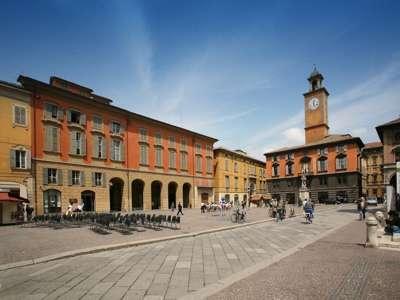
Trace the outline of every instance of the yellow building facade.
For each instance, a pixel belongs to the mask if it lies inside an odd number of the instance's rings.
[[[17,209],[22,207],[22,199],[31,200],[33,195],[33,179],[31,175],[31,144],[32,139],[31,132],[31,116],[30,93],[24,90],[17,85],[0,81],[0,120],[1,120],[0,133],[0,224],[14,223],[18,221]],[[23,214],[18,217],[23,218]]]
[[[249,200],[258,196],[267,194],[265,170],[265,162],[256,159],[248,156],[246,152],[239,150],[234,151],[220,147],[214,149],[214,201],[217,202],[222,199],[232,202],[235,205],[239,205],[243,201],[249,204]]]

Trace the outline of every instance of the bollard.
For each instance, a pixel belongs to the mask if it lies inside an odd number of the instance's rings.
[[[366,247],[378,247],[377,228],[378,223],[375,217],[371,215],[367,218],[366,222],[367,228],[367,236]]]

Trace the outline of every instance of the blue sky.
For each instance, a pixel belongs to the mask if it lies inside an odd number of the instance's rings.
[[[67,0],[41,1],[2,1],[0,16],[2,27],[0,54],[0,79],[14,82],[20,73],[45,81],[53,74],[92,88],[96,93],[113,99],[115,105],[215,137],[220,140],[219,145],[234,149],[242,148],[260,159],[265,151],[304,142],[303,94],[308,88],[306,79],[315,63],[325,77],[325,85],[331,94],[329,101],[331,133],[350,133],[360,137],[366,142],[377,140],[374,126],[400,116],[400,1],[190,1],[71,1]]]

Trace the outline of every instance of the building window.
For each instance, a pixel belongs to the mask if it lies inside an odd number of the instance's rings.
[[[44,201],[43,205],[44,209],[44,213],[60,213],[61,211],[61,194],[59,191],[55,190],[45,190],[43,194],[44,199],[42,200]]]
[[[188,168],[187,163],[187,157],[188,157],[186,152],[181,152],[180,154],[181,162],[180,169],[185,170],[189,169]]]
[[[202,144],[196,143],[196,154],[201,154],[201,145]]]
[[[289,153],[287,154],[286,155],[286,159],[289,160],[293,160],[294,158],[294,153]]]
[[[50,184],[57,184],[58,182],[57,169],[52,168],[48,168],[50,169],[47,169],[47,182]]]
[[[229,171],[229,162],[226,158],[225,161],[225,171]]]
[[[212,146],[208,145],[206,147],[206,156],[211,157],[213,157],[213,153]]]
[[[103,173],[98,172],[94,172],[93,175],[93,185],[96,186],[102,186],[103,184]]]
[[[181,149],[182,151],[186,151],[187,149],[187,143],[186,139],[182,139],[181,142]]]
[[[104,130],[103,129],[103,122],[102,118],[97,116],[93,116],[93,129],[100,131]]]
[[[85,114],[80,113],[79,111],[73,110],[68,110],[67,113],[67,119],[68,123],[74,124],[85,125],[86,123],[86,118]]]
[[[225,187],[227,191],[229,190],[230,186],[229,176],[225,176]]]
[[[148,145],[146,144],[140,144],[140,164],[143,165],[148,165]]]
[[[50,103],[46,103],[45,106],[44,114],[44,118],[47,120],[55,120],[62,121],[63,117],[63,111],[56,105]]]
[[[341,156],[337,156],[336,159],[336,170],[343,170],[347,168],[347,157],[342,155]]]
[[[234,172],[238,172],[238,163],[236,162],[234,162]]]
[[[27,124],[27,117],[26,108],[21,106],[14,106],[14,124],[19,125],[26,126]]]
[[[80,131],[71,131],[70,136],[70,143],[71,141],[70,148],[70,154],[77,155],[84,155],[86,154],[85,135],[85,134]]]
[[[94,135],[93,138],[93,157],[96,158],[100,159],[104,159],[106,158],[105,147],[105,141],[104,137],[98,135]]]
[[[202,157],[200,155],[196,155],[196,172],[201,173],[202,171]]]
[[[243,183],[243,188],[246,193],[247,191],[247,180],[248,179],[244,178]]]
[[[174,136],[170,136],[169,139],[169,147],[171,148],[175,148],[176,144],[175,146],[175,137]]]
[[[160,147],[156,147],[155,150],[155,165],[159,167],[162,167],[163,163],[163,149]]]
[[[325,176],[319,176],[319,184],[322,185],[327,185],[327,177]]]
[[[336,148],[336,152],[337,152],[341,153],[346,152],[347,148],[347,146],[345,145],[337,145]]]
[[[176,169],[176,151],[174,150],[169,150],[169,168],[172,169]]]
[[[147,141],[147,130],[143,128],[140,128],[139,131],[139,141],[142,142],[147,143],[148,139]]]
[[[286,166],[286,175],[289,176],[293,175],[293,163],[287,163]]]
[[[207,157],[206,160],[206,164],[207,172],[208,174],[212,174],[213,170],[212,165],[212,159],[211,157]]]
[[[377,182],[377,174],[374,174],[373,177],[373,183],[376,184]]]
[[[162,138],[160,133],[156,133],[155,136],[155,145],[160,146],[162,146]]]
[[[274,164],[272,167],[272,176],[279,176],[279,166],[278,164]]]
[[[111,123],[111,133],[113,134],[117,134],[117,135],[122,133],[121,124],[119,122],[113,121]]]
[[[238,188],[238,177],[234,177],[234,185],[236,191]]]
[[[321,158],[317,160],[317,171],[320,172],[326,172],[327,170],[327,160],[325,159],[321,159]]]
[[[24,150],[20,150],[12,149],[10,153],[11,165],[11,169],[30,169],[30,151]]]
[[[80,171],[72,170],[71,173],[71,184],[74,185],[81,185],[81,173]]]
[[[372,158],[372,163],[374,166],[377,165],[377,158],[378,157],[374,156]]]
[[[120,140],[113,139],[112,141],[111,148],[111,159],[115,161],[122,161],[122,144]]]
[[[59,152],[59,128],[55,126],[45,126],[45,151],[58,152]]]
[[[318,151],[320,156],[327,156],[328,154],[328,148],[326,147],[322,148],[321,147]]]

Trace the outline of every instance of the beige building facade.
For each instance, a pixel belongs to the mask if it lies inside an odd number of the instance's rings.
[[[214,149],[214,201],[218,203],[219,200],[223,199],[231,202],[235,205],[239,205],[243,201],[249,204],[251,199],[261,195],[267,195],[265,168],[265,163],[262,161],[248,156],[246,152],[239,150],[231,150],[220,147]]]
[[[361,158],[362,160],[362,180],[363,194],[369,197],[376,197],[382,202],[385,193],[384,182],[384,178],[382,170],[382,166],[384,161],[383,156],[383,147],[382,143],[378,142],[373,142],[371,143],[367,143],[362,150]]]

